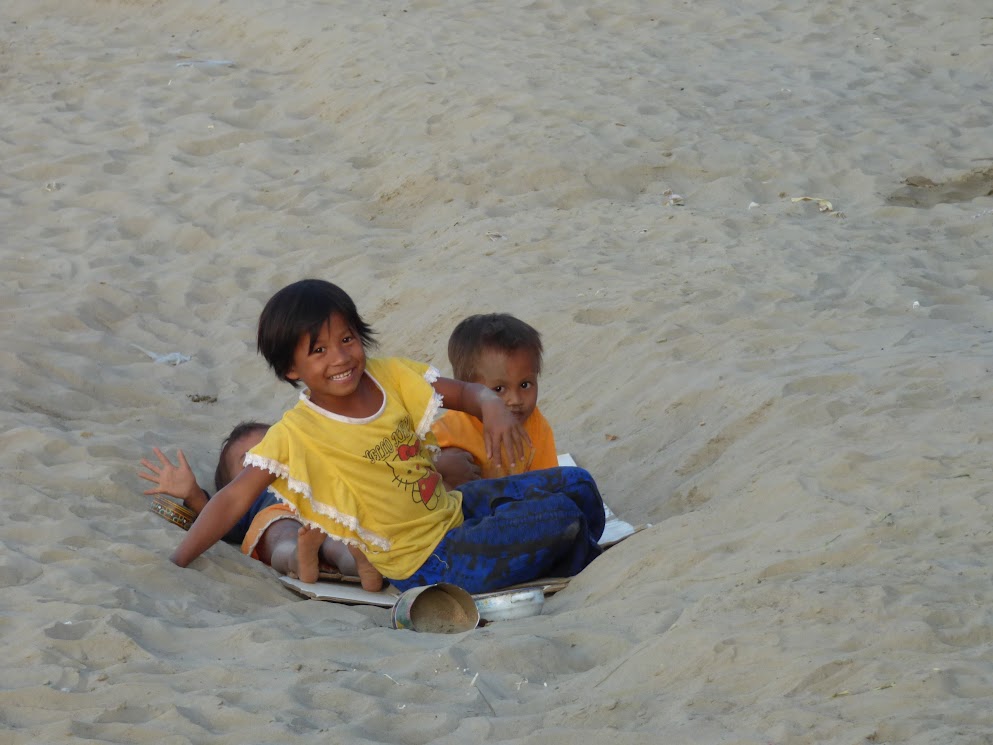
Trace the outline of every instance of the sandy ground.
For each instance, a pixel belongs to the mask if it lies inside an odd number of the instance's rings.
[[[779,0],[447,2],[7,0],[0,23],[0,262],[3,514],[0,518],[0,740],[4,743],[577,743],[977,743],[993,741],[993,511],[990,494],[993,190],[993,11],[986,0],[790,3]],[[241,418],[275,419],[294,399],[254,352],[253,333],[262,304],[281,285],[309,275],[341,283],[380,333],[382,351],[446,365],[445,342],[454,323],[469,312],[512,311],[542,330],[548,348],[540,400],[561,445],[596,475],[613,510],[649,528],[607,552],[534,617],[451,636],[390,630],[387,611],[304,600],[280,586],[272,571],[222,544],[184,571],[167,562],[182,532],[149,512],[136,464],[155,445],[183,448],[208,482],[222,436]]]

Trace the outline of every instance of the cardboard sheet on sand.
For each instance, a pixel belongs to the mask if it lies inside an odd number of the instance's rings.
[[[281,576],[279,581],[292,590],[306,597],[319,600],[349,604],[363,604],[389,608],[393,606],[399,593],[394,587],[388,587],[378,592],[371,592],[361,589],[356,579],[343,577],[339,574],[322,573],[321,577],[317,583],[305,583],[287,576]],[[641,529],[621,519],[605,504],[606,523],[599,544],[605,548],[613,545]],[[516,586],[516,588],[542,587],[547,596],[564,588],[568,583],[568,578],[546,578]],[[569,453],[558,455],[559,466],[576,466],[577,464]]]

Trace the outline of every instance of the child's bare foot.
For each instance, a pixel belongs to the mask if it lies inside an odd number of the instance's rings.
[[[383,577],[373,566],[361,551],[354,547],[348,546],[349,550],[355,561],[357,573],[363,590],[373,592],[377,592],[381,590],[383,585]]]
[[[297,540],[296,574],[300,581],[307,583],[317,582],[319,578],[319,550],[327,535],[319,528],[303,525],[298,529]]]

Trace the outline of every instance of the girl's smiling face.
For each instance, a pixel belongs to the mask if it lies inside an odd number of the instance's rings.
[[[309,334],[302,334],[294,351],[293,364],[286,377],[290,380],[299,380],[309,389],[311,402],[329,411],[347,415],[362,381],[366,366],[365,352],[361,340],[340,314],[334,312],[312,341]]]
[[[538,375],[536,361],[532,352],[525,349],[518,349],[507,352],[501,349],[486,347],[479,354],[476,362],[473,382],[481,383],[498,394],[512,414],[522,424],[530,417],[536,407],[538,392]]]

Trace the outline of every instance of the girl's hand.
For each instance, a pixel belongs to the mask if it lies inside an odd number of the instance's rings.
[[[525,460],[531,447],[530,439],[523,427],[507,408],[501,398],[494,392],[484,388],[479,397],[480,406],[484,428],[484,442],[488,460],[501,466],[506,474],[513,473],[518,462]]]
[[[141,466],[147,470],[138,472],[139,477],[154,483],[156,487],[143,491],[145,495],[163,494],[183,500],[184,505],[199,513],[207,501],[206,495],[197,482],[195,476],[182,451],[177,451],[178,466],[172,463],[156,446],[153,451],[159,462],[159,466],[144,458],[140,461]]]
[[[439,377],[432,385],[443,398],[445,408],[467,413],[482,421],[484,429],[484,441],[487,459],[492,463],[500,465],[505,473],[512,473],[516,464],[525,462],[531,449],[530,439],[522,426],[508,409],[498,394],[479,383],[469,383],[448,378]]]
[[[170,558],[177,566],[185,567],[225,536],[248,511],[259,494],[275,481],[276,476],[265,470],[246,466],[238,476],[216,494],[204,507]]]

